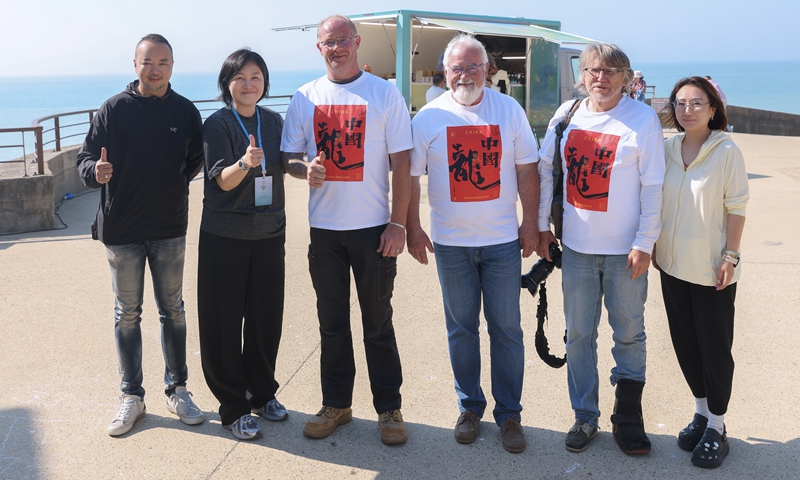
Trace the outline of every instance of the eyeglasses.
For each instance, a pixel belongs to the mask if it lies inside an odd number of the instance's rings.
[[[710,104],[710,102],[703,103],[699,101],[695,101],[689,102],[675,100],[672,104],[676,111],[684,111],[688,106],[692,110],[701,110],[705,106]]]
[[[598,78],[602,72],[605,77],[613,77],[622,71],[622,69],[612,68],[584,68],[583,71],[588,73],[594,78]]]
[[[450,72],[456,75],[461,75],[465,71],[470,75],[476,74],[486,63],[482,63],[480,64],[473,64],[469,65],[465,68],[458,65],[450,66]]]
[[[335,40],[331,40],[320,42],[318,43],[329,50],[334,49],[337,45],[342,48],[346,48],[350,47],[353,41],[358,35],[352,37]]]

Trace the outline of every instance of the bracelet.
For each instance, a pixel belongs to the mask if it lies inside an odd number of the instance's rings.
[[[740,258],[740,252],[738,252],[730,250],[724,250],[723,253],[723,255],[728,255],[734,258]]]
[[[393,225],[402,228],[405,232],[406,228],[406,227],[399,223],[390,221],[389,224],[389,225]]]

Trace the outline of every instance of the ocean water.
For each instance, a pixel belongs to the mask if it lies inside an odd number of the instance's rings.
[[[800,73],[800,60],[788,61],[707,62],[639,63],[632,66],[636,70],[641,70],[648,86],[656,85],[656,97],[668,97],[674,85],[679,79],[689,76],[709,76],[720,85],[727,98],[729,105],[796,114],[800,114],[800,93],[789,87],[787,81]]]
[[[33,120],[50,115],[98,108],[106,99],[124,90],[128,83],[136,79],[135,74],[110,75],[31,77],[0,77],[0,128],[29,127]],[[208,100],[216,98],[219,94],[216,84],[218,73],[188,73],[174,72],[170,82],[174,90],[190,100]],[[269,95],[276,96],[294,94],[298,87],[324,74],[325,70],[304,70],[300,71],[271,71]],[[62,146],[80,144],[83,140],[88,125],[77,125],[88,121],[88,115],[65,117],[62,121],[62,136],[74,135],[62,141]],[[0,148],[0,162],[22,157],[23,148]],[[23,140],[19,133],[0,133],[0,145],[20,145]],[[46,149],[53,148],[54,133],[46,131],[54,126],[52,120],[42,123],[45,129],[44,140]],[[34,138],[32,133],[26,133],[24,137],[25,153],[30,155],[34,150]],[[199,105],[204,118],[223,105],[221,103]],[[71,128],[63,129],[64,125],[76,125]]]
[[[643,71],[645,81],[651,86],[656,86],[656,97],[668,97],[676,80],[691,75],[711,76],[721,87],[727,96],[729,104],[766,110],[800,114],[800,95],[786,84],[787,80],[800,74],[800,61],[775,61],[638,63],[633,65],[634,69]],[[0,128],[22,127],[29,126],[34,119],[53,114],[98,108],[104,100],[121,91],[136,75],[132,74],[114,75],[27,77],[0,77]],[[217,97],[216,73],[183,73],[176,71],[171,80],[172,86],[180,94],[192,100],[207,100]],[[324,74],[324,70],[282,71],[270,71],[270,94],[274,96],[293,94],[299,86]],[[86,125],[74,127],[67,132],[76,135],[65,141],[64,145],[81,143]],[[0,162],[21,156],[22,149],[0,148]],[[20,144],[20,134],[0,134],[0,145]],[[26,153],[33,152],[33,135],[25,134]],[[221,105],[205,105],[205,117]],[[88,117],[70,117],[71,122],[86,122]],[[52,128],[52,122],[44,124],[46,128]],[[45,137],[45,142],[52,139],[52,134]]]
[[[124,90],[128,83],[136,79],[132,71],[131,74],[82,76],[20,77],[0,77],[0,128],[29,126],[34,119],[53,114],[98,108],[104,100]],[[219,95],[216,83],[218,73],[186,73],[174,72],[170,82],[174,90],[190,100],[207,100],[215,98]],[[309,70],[305,71],[270,71],[270,95],[291,95],[303,84],[324,74],[324,70]]]

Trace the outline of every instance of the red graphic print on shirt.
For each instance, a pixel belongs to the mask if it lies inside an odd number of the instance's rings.
[[[447,140],[449,159],[449,178],[451,201],[456,202],[472,202],[493,200],[500,197],[500,165],[502,154],[502,144],[499,125],[480,125],[478,126],[457,126],[447,127]]]
[[[603,134],[590,131],[570,130],[564,151],[566,196],[568,202],[576,208],[585,210],[607,212],[609,189],[612,170],[620,137],[616,135]]]
[[[317,155],[325,151],[326,157],[324,165],[326,169],[326,176],[325,181],[362,181],[364,173],[364,147],[366,124],[366,105],[317,105],[314,112],[314,127],[316,134],[316,141]]]

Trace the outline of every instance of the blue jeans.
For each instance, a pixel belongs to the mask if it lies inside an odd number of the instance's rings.
[[[630,279],[631,271],[625,269],[628,255],[581,254],[563,245],[562,268],[562,281],[567,337],[566,345],[569,393],[576,420],[583,419],[593,426],[597,426],[600,414],[598,394],[599,382],[597,367],[597,344],[598,328],[604,300],[614,344],[611,351],[617,365],[612,368],[610,381],[613,386],[621,379],[645,382],[646,352],[646,337],[644,325],[644,305],[647,294],[647,271],[635,280]]]
[[[524,353],[523,334],[520,322],[520,292],[521,256],[518,239],[504,244],[479,247],[460,247],[435,244],[437,268],[442,289],[451,364],[455,379],[455,386],[460,411],[471,410],[483,417],[487,402],[480,384],[481,362],[479,331],[479,318],[482,295],[490,342],[492,394],[496,403],[493,413],[497,425],[512,417],[520,420],[524,367]]]
[[[123,393],[144,397],[145,391],[142,385],[142,339],[140,326],[143,300],[145,263],[149,262],[155,299],[160,316],[162,348],[165,364],[166,395],[171,394],[177,386],[185,386],[188,375],[186,363],[186,327],[182,289],[185,252],[185,236],[171,239],[156,240],[124,245],[105,245],[115,296],[115,337],[121,381],[120,387]]]

